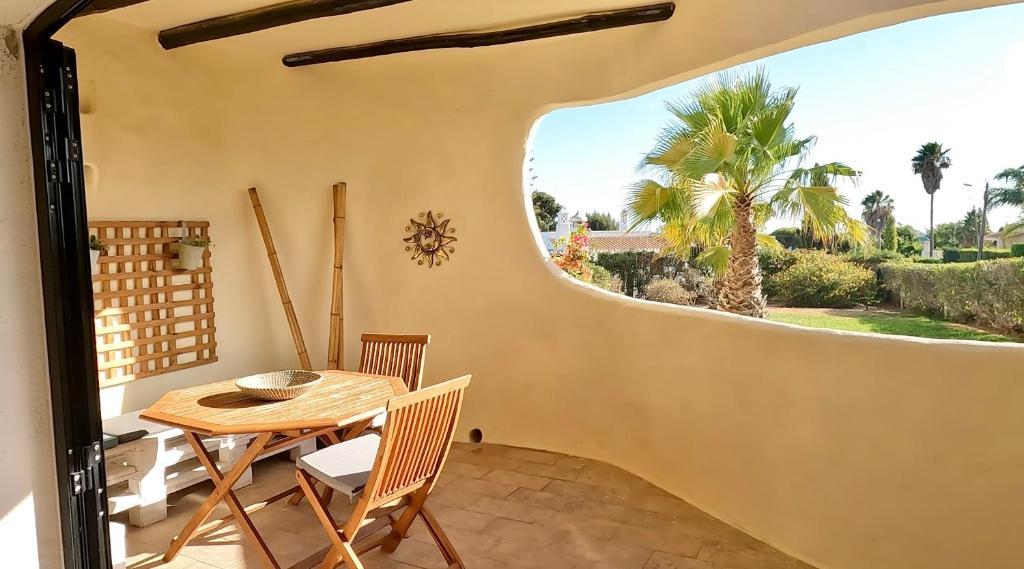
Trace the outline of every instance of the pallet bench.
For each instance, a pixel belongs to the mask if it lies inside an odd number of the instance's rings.
[[[209,479],[209,475],[186,440],[182,430],[164,426],[141,419],[138,411],[108,419],[103,422],[103,432],[113,435],[145,430],[149,433],[137,440],[121,444],[105,451],[105,458],[108,504],[108,512],[112,515],[127,511],[130,525],[144,527],[167,518],[167,495]],[[255,435],[227,435],[203,439],[203,444],[216,459],[219,468],[229,470],[243,454]],[[292,447],[280,449],[291,452],[293,460],[315,450],[315,441],[305,441]],[[252,484],[252,472],[250,467],[234,486],[235,490]]]

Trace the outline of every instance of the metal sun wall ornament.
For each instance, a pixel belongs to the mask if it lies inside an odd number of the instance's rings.
[[[425,211],[418,214],[418,219],[411,219],[405,229],[410,235],[402,240],[407,243],[404,250],[412,253],[411,260],[415,260],[419,266],[427,263],[427,267],[441,266],[443,262],[450,260],[450,254],[454,253],[455,249],[451,244],[458,240],[453,235],[457,229],[449,225],[451,219],[444,219],[444,214],[440,212]]]

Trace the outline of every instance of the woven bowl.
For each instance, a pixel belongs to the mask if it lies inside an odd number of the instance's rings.
[[[320,374],[308,371],[294,370],[286,370],[259,374],[246,377],[236,380],[235,384],[242,392],[256,399],[275,401],[289,400],[297,397],[319,383],[322,378]]]

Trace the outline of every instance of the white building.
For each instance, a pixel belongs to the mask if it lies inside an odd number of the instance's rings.
[[[619,230],[595,231],[588,231],[591,255],[595,256],[601,253],[644,252],[660,252],[667,245],[659,232],[651,231],[628,231],[622,228],[628,227],[626,210],[623,210],[620,215]],[[570,217],[566,210],[562,208],[556,219],[556,230],[541,233],[545,247],[549,253],[555,253],[560,239],[566,238],[582,224],[587,220],[578,212]]]

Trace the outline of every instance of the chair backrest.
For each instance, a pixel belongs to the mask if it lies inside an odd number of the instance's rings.
[[[432,486],[449,453],[464,397],[464,392],[472,377],[468,375],[392,399],[387,405],[387,417],[375,465],[364,491],[364,497],[371,508],[426,486]]]
[[[430,341],[430,335],[366,334],[361,337],[362,344],[361,357],[358,371],[362,373],[400,377],[405,383],[409,391],[416,391],[421,387],[427,347]]]

